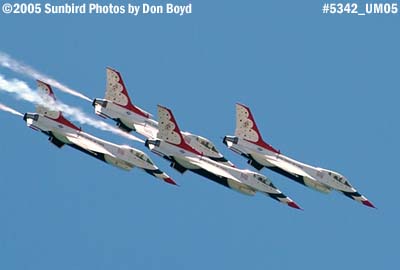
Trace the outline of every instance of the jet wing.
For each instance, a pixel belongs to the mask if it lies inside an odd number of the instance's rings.
[[[197,158],[191,157],[186,157],[190,162],[191,163],[197,166],[214,174],[218,176],[230,179],[238,182],[241,183],[241,181],[228,172],[218,167],[211,165],[213,164],[208,163],[203,160]]]
[[[264,157],[267,161],[268,162],[292,174],[302,176],[316,181],[315,179],[303,170],[283,160],[274,158],[272,157],[264,156],[263,159]]]
[[[105,154],[110,156],[115,157],[115,155],[110,152],[102,146],[84,137],[78,135],[78,136],[74,134],[65,134],[66,138],[71,142],[85,149],[86,150],[93,152]]]

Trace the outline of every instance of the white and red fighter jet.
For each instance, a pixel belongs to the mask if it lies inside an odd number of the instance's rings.
[[[60,148],[66,145],[70,146],[109,164],[125,170],[130,170],[135,167],[142,169],[149,174],[170,184],[176,185],[176,183],[165,173],[160,170],[151,160],[146,154],[139,150],[125,145],[119,145],[103,140],[84,132],[64,117],[61,111],[43,106],[39,105],[36,108],[36,113],[25,113],[23,118],[26,122],[28,126],[36,130],[40,131],[49,136],[49,141]],[[40,81],[38,81],[39,90],[43,90],[45,94],[53,100],[56,100],[50,85]]]
[[[276,149],[264,141],[258,129],[250,109],[244,105],[240,104],[236,104],[236,123],[235,136],[225,136],[223,141],[230,149],[248,159],[248,163],[260,171],[264,167],[276,172],[306,186],[325,193],[329,193],[333,189],[342,193],[348,197],[361,203],[369,207],[375,208],[371,202],[354,188],[343,175],[333,171],[305,164],[283,155],[280,151]]]

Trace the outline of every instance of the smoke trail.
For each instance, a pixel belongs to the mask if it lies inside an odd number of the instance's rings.
[[[5,105],[0,103],[0,110],[1,110],[12,113],[12,114],[20,116],[23,116],[23,114]]]
[[[61,111],[66,115],[72,117],[73,120],[77,121],[82,124],[87,124],[92,126],[101,130],[108,131],[126,138],[144,143],[144,141],[137,137],[131,134],[125,132],[100,120],[94,119],[88,116],[82,111],[79,109],[51,99],[42,96],[37,92],[33,90],[24,82],[16,79],[10,80],[6,80],[2,74],[0,74],[0,91],[3,91],[15,94],[19,98],[33,103],[39,105],[46,107],[52,110]]]
[[[8,55],[0,51],[0,65],[13,71],[18,73],[23,74],[35,79],[44,81],[49,84],[57,88],[62,91],[78,97],[87,101],[92,102],[92,100],[88,97],[79,92],[68,87],[46,75],[42,74],[38,71],[31,67],[15,60]]]

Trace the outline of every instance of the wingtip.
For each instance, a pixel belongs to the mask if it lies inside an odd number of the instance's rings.
[[[362,205],[363,203],[364,205],[372,208],[377,209],[369,200],[366,200],[362,201]]]
[[[297,205],[294,201],[289,202],[287,203],[288,205],[289,206],[296,209],[303,210],[302,208]]]

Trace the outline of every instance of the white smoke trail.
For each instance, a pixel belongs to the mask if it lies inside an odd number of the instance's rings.
[[[12,58],[8,55],[0,51],[0,65],[13,71],[30,77],[35,79],[44,81],[49,84],[57,88],[62,91],[78,97],[87,101],[92,102],[90,98],[81,93],[76,90],[70,88],[50,77],[41,73],[33,68],[18,61]]]
[[[1,110],[12,113],[12,114],[20,116],[23,116],[23,114],[5,105],[0,103],[0,110]]]
[[[72,117],[73,120],[77,121],[82,124],[86,124],[99,129],[106,131],[108,131],[126,138],[144,143],[143,140],[131,134],[125,132],[100,120],[94,119],[88,116],[83,112],[79,109],[51,99],[42,96],[37,92],[33,90],[24,82],[16,79],[10,80],[5,79],[1,73],[0,75],[0,91],[3,91],[15,94],[19,98],[33,103],[39,105],[46,107],[52,110],[61,111],[66,115]]]

